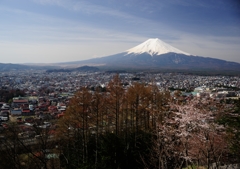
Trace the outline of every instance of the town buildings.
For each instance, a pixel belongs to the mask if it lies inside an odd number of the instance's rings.
[[[69,100],[74,94],[78,90],[82,87],[87,87],[91,90],[93,90],[97,87],[104,89],[116,73],[100,72],[56,72],[48,73],[44,71],[24,71],[20,72],[16,71],[10,72],[0,72],[0,86],[2,90],[9,91],[14,89],[24,91],[25,97],[16,96],[9,100],[5,100],[6,103],[1,102],[1,112],[0,117],[7,116],[7,114],[15,116],[24,115],[22,116],[38,115],[42,112],[46,112],[55,115],[62,114],[66,109]],[[136,82],[143,83],[147,85],[156,84],[160,90],[171,90],[169,91],[179,90],[188,95],[195,95],[201,97],[206,96],[219,98],[226,97],[230,97],[236,99],[238,99],[240,95],[240,78],[232,76],[206,76],[192,75],[177,73],[150,73],[141,72],[137,73],[119,73],[119,76],[122,81],[124,87],[126,88]],[[0,95],[0,101],[3,101],[4,98]]]

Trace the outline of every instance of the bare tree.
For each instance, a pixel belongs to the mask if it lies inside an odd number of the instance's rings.
[[[77,166],[78,166],[82,163],[86,163],[88,159],[88,150],[87,145],[89,133],[89,128],[93,126],[92,125],[91,120],[92,120],[91,107],[90,109],[92,98],[92,94],[85,88],[81,88],[74,96],[70,101],[69,105],[65,114],[63,118],[59,120],[59,126],[58,131],[57,131],[60,138],[64,138],[62,140],[67,142],[69,146],[68,150],[71,150],[77,154],[82,155],[81,158],[75,158]],[[69,151],[68,152],[66,156],[69,159],[71,155]]]
[[[104,121],[105,119],[103,118],[104,114],[105,101],[103,100],[105,99],[104,94],[106,93],[100,93],[100,91],[98,90],[96,90],[93,95],[91,104],[91,108],[93,113],[93,127],[94,131],[93,131],[95,135],[95,142],[96,140],[95,147],[96,145],[95,152],[95,168],[97,168],[98,160],[98,143],[99,133],[102,133],[104,129]]]
[[[110,93],[108,99],[108,106],[110,110],[110,114],[115,116],[115,132],[117,136],[119,133],[120,118],[122,115],[122,107],[124,95],[125,93],[123,88],[122,83],[118,75],[116,75],[109,83],[107,90]]]

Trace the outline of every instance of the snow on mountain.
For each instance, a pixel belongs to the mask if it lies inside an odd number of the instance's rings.
[[[179,69],[188,70],[198,70],[196,71],[204,70],[205,72],[210,70],[225,71],[240,71],[240,63],[230,62],[214,58],[206,57],[191,55],[187,53],[175,48],[170,45],[165,43],[158,39],[149,39],[141,44],[128,50],[124,52],[98,58],[94,58],[82,61],[69,62],[62,65],[66,66],[68,64],[72,66],[75,65],[78,67],[86,65],[91,66],[101,66],[106,68],[119,69],[119,70],[124,69],[138,69],[138,70],[142,69],[153,70],[153,69],[160,70],[165,70],[163,69],[170,70],[181,70]]]
[[[178,49],[173,47],[170,45],[164,42],[157,38],[155,39],[149,39],[146,41],[126,51],[128,55],[129,54],[138,54],[147,53],[151,55],[151,56],[155,55],[159,55],[169,53],[175,53],[187,55],[191,55]]]

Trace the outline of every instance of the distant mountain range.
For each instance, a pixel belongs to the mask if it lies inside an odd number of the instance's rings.
[[[70,62],[60,63],[53,63],[51,67],[50,64],[46,64],[47,66],[26,65],[8,64],[0,64],[0,71],[7,70],[13,70],[46,69],[55,69],[53,70],[49,70],[49,72],[73,71],[77,71],[78,67],[83,66],[93,66],[101,68],[105,70],[122,70],[127,69],[144,70],[164,70],[162,69],[171,70],[181,70],[214,71],[223,71],[240,72],[240,63],[233,62],[207,57],[197,56],[189,54],[174,47],[156,38],[157,39],[150,39],[126,51],[116,54],[99,58],[96,58],[87,60]],[[98,70],[96,68],[90,67],[90,69]],[[84,67],[88,69],[89,67]]]
[[[59,67],[57,66],[45,66],[29,65],[20,64],[4,63],[0,63],[0,72],[7,71],[14,71],[29,70],[40,70],[53,69]]]
[[[73,71],[78,72],[95,72],[99,71],[99,68],[90,66],[81,66],[83,67],[73,68],[58,69],[50,69],[45,72],[51,73],[54,72],[75,72]]]
[[[72,62],[68,62],[69,65],[73,64],[92,65],[103,66],[111,68],[122,68],[153,69],[182,69],[189,70],[187,69],[200,70],[235,70],[240,71],[240,64],[235,62],[231,62],[219,59],[197,56],[192,55],[175,48],[168,44],[158,39],[148,39],[148,40],[135,47],[132,48],[124,52],[118,54],[97,58],[81,61]]]
[[[26,68],[26,66],[25,65],[15,64],[9,64],[11,63],[8,64],[0,63],[0,71],[4,71],[15,70],[21,70]]]

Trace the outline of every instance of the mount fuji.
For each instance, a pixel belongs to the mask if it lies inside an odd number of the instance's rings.
[[[196,56],[180,50],[164,42],[157,38],[153,39],[149,39],[142,43],[132,48],[120,53],[113,55],[81,61],[64,63],[66,65],[77,65],[102,66],[110,68],[119,68],[156,69],[184,69],[189,70],[187,69],[204,70],[236,70],[240,71],[240,64],[238,63],[208,57]]]
[[[160,55],[168,53],[176,53],[180,54],[191,55],[178,49],[173,47],[157,38],[155,39],[149,39],[146,41],[137,46],[132,48],[128,50],[127,49],[127,54],[138,54],[147,53],[151,55],[151,56],[156,55]]]

